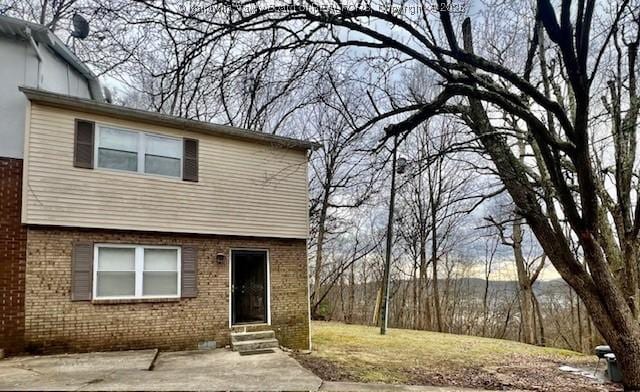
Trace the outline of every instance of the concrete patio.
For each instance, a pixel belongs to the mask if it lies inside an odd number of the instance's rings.
[[[168,352],[159,354],[152,371],[148,370],[155,355],[155,350],[129,351],[119,352],[19,357],[0,360],[0,390],[87,390],[205,390],[284,391],[318,391],[322,381],[285,353],[279,350],[266,354],[242,356],[237,353],[222,349],[207,351]]]

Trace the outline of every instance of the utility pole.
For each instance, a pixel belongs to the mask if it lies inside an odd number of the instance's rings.
[[[388,318],[390,276],[391,258],[391,252],[393,237],[393,223],[394,215],[395,195],[396,191],[395,187],[397,159],[398,136],[394,136],[394,144],[392,154],[392,165],[391,184],[387,228],[386,245],[385,264],[383,280],[382,307],[380,314],[381,320],[380,332],[382,336],[386,334]],[[402,159],[402,163],[398,169],[398,173],[401,174],[404,170],[406,160]]]

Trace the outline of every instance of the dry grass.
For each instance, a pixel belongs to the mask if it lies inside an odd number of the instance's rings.
[[[313,322],[312,327],[312,337],[314,352],[310,355],[297,357],[302,363],[323,378],[328,380],[462,386],[491,389],[514,388],[537,390],[570,391],[574,390],[597,391],[609,389],[582,378],[568,375],[557,370],[560,364],[569,364],[590,367],[596,362],[594,357],[566,350],[539,347],[503,340],[421,331],[390,329],[386,336],[381,336],[377,328],[364,326],[325,322]]]

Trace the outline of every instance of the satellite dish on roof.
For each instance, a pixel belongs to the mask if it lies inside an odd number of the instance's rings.
[[[73,15],[72,19],[74,30],[70,35],[76,38],[84,39],[88,36],[90,28],[88,23],[86,19],[82,16],[77,13]]]

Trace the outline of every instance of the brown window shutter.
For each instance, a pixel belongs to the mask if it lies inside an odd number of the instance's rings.
[[[198,156],[199,142],[195,139],[189,139],[185,138],[183,141],[183,180],[186,181],[198,182],[198,165],[199,167]]]
[[[76,119],[75,124],[74,160],[74,167],[93,169],[94,147],[95,123],[90,121]]]
[[[186,245],[182,246],[181,255],[182,260],[181,279],[181,298],[193,298],[197,296],[197,272],[198,250],[198,246]]]
[[[92,299],[93,284],[93,244],[90,242],[78,242],[73,244],[72,257],[72,273],[71,296],[72,301],[88,301]]]

